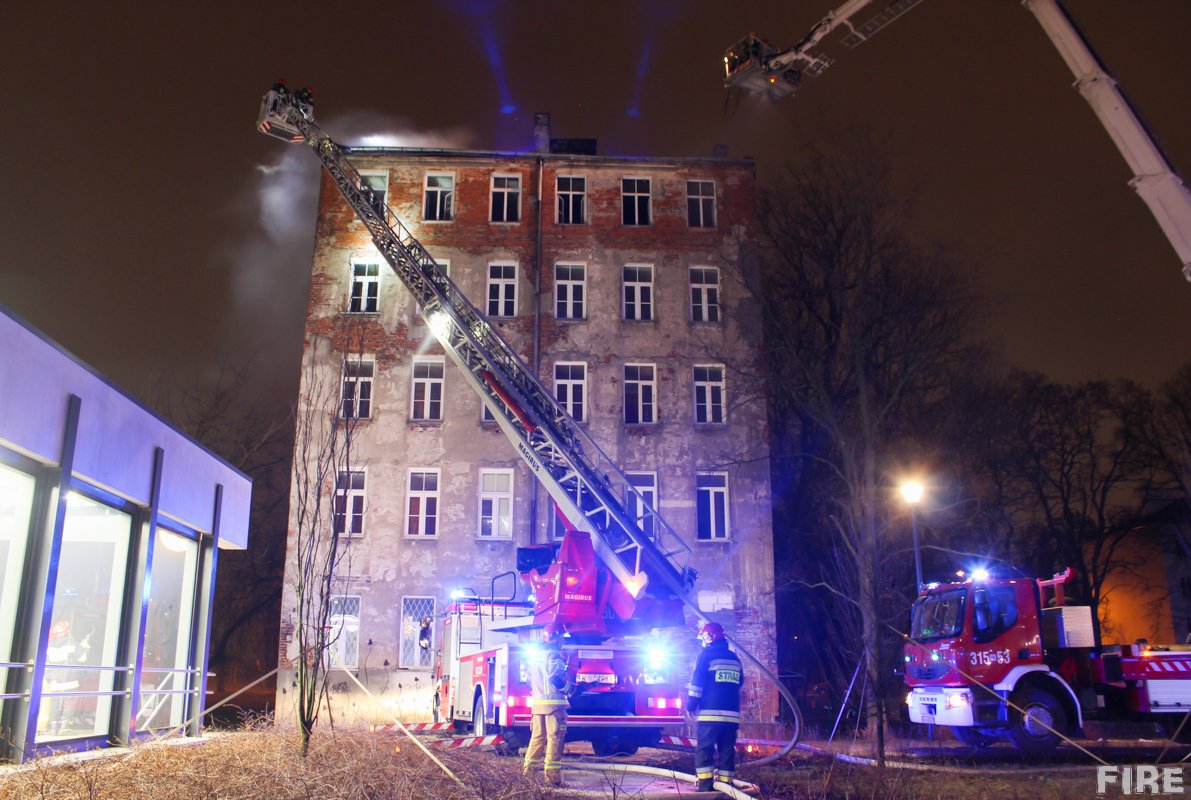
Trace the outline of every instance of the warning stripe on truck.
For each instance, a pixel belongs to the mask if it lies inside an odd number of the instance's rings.
[[[453,724],[449,722],[442,722],[438,723],[413,723],[405,725],[405,729],[411,732],[419,732],[448,730],[452,728]],[[400,730],[399,726],[390,724],[370,726],[373,732],[383,732],[396,730]]]
[[[787,742],[752,739],[738,739],[736,743],[736,749],[741,751],[750,752],[755,749],[766,748],[773,748],[778,749],[784,746]],[[670,735],[661,735],[661,743],[665,745],[693,748],[697,747],[697,740],[693,738]]]
[[[433,742],[429,742],[429,746],[440,747],[454,748],[471,747],[493,745],[503,742],[503,736],[499,735],[491,735],[487,736],[473,736]]]

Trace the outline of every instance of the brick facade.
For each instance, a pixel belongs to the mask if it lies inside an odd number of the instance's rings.
[[[358,148],[351,159],[361,172],[385,177],[388,204],[434,257],[448,262],[451,279],[486,313],[488,267],[494,261],[516,265],[516,316],[490,320],[507,340],[553,389],[555,362],[586,363],[588,433],[624,471],[654,473],[660,513],[692,544],[701,605],[775,670],[772,533],[764,403],[733,393],[732,369],[726,369],[725,423],[696,425],[693,367],[739,363],[756,347],[755,335],[736,321],[755,317],[726,268],[737,257],[754,212],[754,170],[752,162],[723,159],[656,159]],[[321,189],[303,365],[338,381],[342,352],[361,353],[375,363],[369,419],[360,421],[355,446],[366,483],[363,536],[354,541],[347,594],[359,596],[359,677],[390,707],[415,715],[429,714],[429,671],[409,658],[410,619],[402,619],[402,606],[445,610],[451,589],[467,587],[487,596],[492,577],[515,568],[515,547],[550,540],[550,503],[497,427],[481,420],[481,402],[448,359],[445,368],[441,421],[411,420],[413,359],[443,355],[404,287],[382,261],[376,313],[348,313],[354,263],[378,258],[366,230],[324,174]],[[512,538],[480,538],[479,494],[481,469],[512,470]],[[727,472],[727,538],[699,542],[697,471]],[[410,470],[439,470],[437,536],[407,536]],[[625,424],[624,364],[648,364],[656,367],[655,423]],[[585,318],[555,319],[555,266],[560,263],[584,265]],[[623,265],[651,265],[653,319],[623,320]],[[690,268],[720,269],[718,322],[692,321]],[[422,219],[426,173],[447,173],[455,180],[452,221]],[[492,175],[520,177],[520,222],[491,222]],[[586,223],[558,224],[557,177],[585,178]],[[650,183],[650,225],[622,224],[623,177],[646,178]],[[715,225],[688,226],[686,183],[691,180],[714,183]],[[386,720],[370,700],[351,691],[331,694],[335,719]],[[754,673],[746,709],[758,723],[774,720],[777,695]],[[278,707],[283,713],[293,705],[288,672],[279,681]],[[695,644],[694,626],[667,633],[683,651]],[[293,597],[287,594],[283,607],[284,632],[292,639]]]

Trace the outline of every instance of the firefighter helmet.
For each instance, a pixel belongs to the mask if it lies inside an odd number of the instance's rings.
[[[52,640],[70,636],[70,624],[65,620],[59,620],[52,625],[49,638]]]
[[[542,635],[544,640],[551,640],[562,635],[566,631],[561,623],[553,622],[546,625],[543,629]]]
[[[721,624],[714,622],[709,622],[702,627],[699,633],[699,637],[705,646],[716,640],[725,638],[724,630]]]

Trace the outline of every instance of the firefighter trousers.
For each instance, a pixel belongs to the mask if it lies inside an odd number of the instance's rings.
[[[728,782],[735,774],[735,746],[739,725],[732,722],[718,722],[698,721],[697,726],[697,745],[695,754],[696,776],[700,781],[712,779],[716,766],[716,752],[718,749],[718,770],[721,781]]]
[[[556,784],[561,782],[561,762],[567,726],[567,708],[561,708],[543,715],[535,713],[531,716],[531,736],[525,758],[523,769],[525,775],[529,776],[535,773],[539,765],[544,765],[544,772],[547,783]]]

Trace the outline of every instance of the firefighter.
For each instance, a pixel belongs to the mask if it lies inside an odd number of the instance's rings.
[[[551,622],[543,628],[541,650],[530,666],[532,698],[531,736],[522,771],[526,777],[533,777],[539,764],[544,764],[545,781],[548,785],[560,788],[564,786],[561,779],[561,761],[566,732],[568,701],[567,696],[574,690],[568,676],[567,665],[561,654],[560,639],[564,630],[561,624]]]
[[[704,648],[697,658],[690,684],[687,705],[688,714],[694,715],[697,729],[697,745],[695,759],[698,792],[713,791],[713,776],[715,772],[717,749],[719,780],[729,784],[734,776],[735,745],[740,721],[740,690],[743,680],[742,661],[730,650],[722,625],[710,621],[701,628],[699,636]]]

